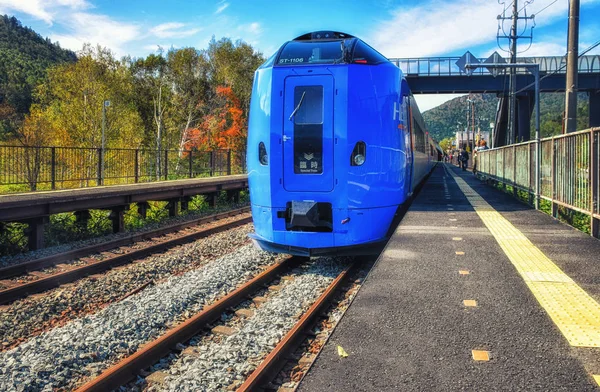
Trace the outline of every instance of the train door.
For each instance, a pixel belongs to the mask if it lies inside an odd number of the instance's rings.
[[[311,191],[324,192],[333,190],[334,181],[333,152],[333,93],[334,80],[331,75],[317,75],[313,76],[288,77],[285,81],[283,130],[282,128],[283,162],[283,186],[288,191]]]
[[[410,98],[407,96],[403,96],[402,108],[402,112],[404,127],[404,137],[407,163],[405,167],[405,174],[406,182],[405,182],[408,195],[412,195],[412,181],[414,162],[412,128],[412,115],[410,105]]]

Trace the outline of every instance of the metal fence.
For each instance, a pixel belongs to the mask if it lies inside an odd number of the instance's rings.
[[[0,193],[17,191],[71,188],[168,180],[220,175],[240,174],[246,172],[245,152],[226,150],[203,151],[189,150],[165,150],[129,149],[105,149],[93,148],[0,146]]]
[[[390,58],[389,60],[402,70],[408,76],[414,75],[423,76],[464,76],[465,72],[456,65],[460,57],[426,57],[424,58]],[[547,57],[523,57],[517,58],[517,63],[539,64],[539,71],[543,73],[551,73],[566,74],[566,56],[549,56]],[[578,61],[578,73],[600,73],[600,55],[586,55],[580,57]],[[490,70],[484,67],[479,67],[473,71],[473,75],[491,75]],[[516,74],[529,74],[528,70],[522,69],[517,69]],[[486,59],[481,58],[478,60],[483,63]]]
[[[600,128],[593,128],[588,130],[541,139],[539,152],[540,162],[536,162],[536,154],[537,142],[533,141],[482,151],[478,155],[478,172],[487,177],[508,185],[526,192],[533,198],[538,197],[551,203],[552,215],[557,217],[559,205],[590,216],[592,236],[599,237],[600,223]],[[537,196],[536,169],[539,163],[539,194]]]

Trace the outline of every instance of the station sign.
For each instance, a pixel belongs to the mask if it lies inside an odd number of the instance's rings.
[[[458,61],[455,63],[461,71],[465,73],[467,76],[471,76],[474,70],[475,69],[471,68],[467,69],[466,66],[468,64],[479,64],[480,62],[475,56],[468,51],[464,54],[464,55],[460,57]]]
[[[495,51],[495,52],[486,59],[483,63],[486,64],[504,64],[507,62],[506,61],[500,54]],[[501,71],[501,69],[496,67],[486,67],[486,68],[495,78]]]

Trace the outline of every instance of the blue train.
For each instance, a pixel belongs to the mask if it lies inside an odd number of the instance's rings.
[[[408,202],[414,190],[431,170],[440,155],[439,148],[428,135],[423,119],[401,70],[360,39],[341,32],[322,31],[306,34],[286,43],[255,72],[250,109],[247,151],[248,178],[255,231],[250,237],[261,249],[303,256],[350,254],[354,255],[370,253],[386,242],[393,229],[392,222],[400,208]]]

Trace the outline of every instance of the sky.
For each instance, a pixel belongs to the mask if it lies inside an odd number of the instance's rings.
[[[321,30],[341,31],[361,38],[387,57],[417,57],[460,56],[468,50],[478,57],[486,57],[495,51],[505,56],[497,41],[498,19],[505,9],[508,17],[512,7],[512,0],[305,0],[299,1],[279,0],[60,0],[0,0],[0,14],[14,15],[26,26],[66,48],[79,51],[85,42],[109,47],[117,56],[141,57],[156,52],[160,46],[165,49],[191,46],[201,49],[206,48],[211,38],[231,37],[234,41],[240,38],[262,52],[267,58],[285,42],[307,32]],[[532,42],[525,38],[518,41],[522,56],[561,55],[566,53],[568,9],[568,0],[517,0],[521,17],[535,15]],[[580,35],[580,50],[587,48],[600,39],[600,0],[581,0]],[[459,95],[417,95],[418,106],[424,111]],[[529,36],[532,23],[531,19],[520,22],[520,30]],[[501,48],[506,49],[506,40],[500,40]],[[597,47],[592,53],[600,54]]]

